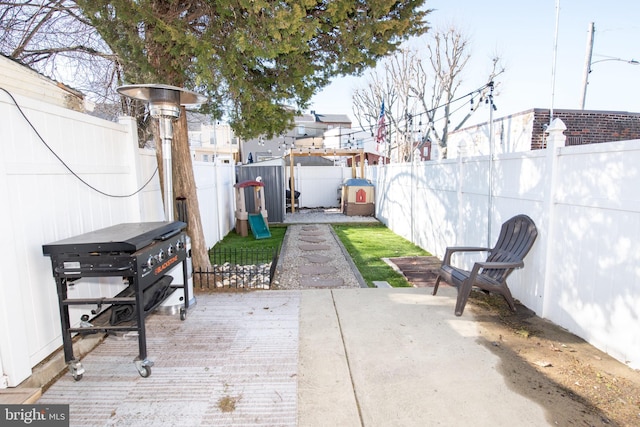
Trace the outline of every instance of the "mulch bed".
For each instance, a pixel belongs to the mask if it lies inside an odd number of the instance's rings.
[[[441,264],[441,260],[433,256],[414,256],[412,257],[407,257],[389,258],[390,262],[395,265],[398,269],[414,287],[433,287],[436,279],[438,270]],[[446,285],[442,281],[440,285]]]

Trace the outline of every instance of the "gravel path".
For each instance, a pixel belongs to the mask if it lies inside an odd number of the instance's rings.
[[[341,288],[353,288],[366,287],[364,281],[329,224],[293,224],[288,226],[279,261],[273,287],[275,289]]]
[[[378,221],[375,217],[369,216],[348,216],[343,214],[339,208],[302,208],[293,213],[286,213],[284,221],[285,224],[309,224],[332,223],[377,223]]]

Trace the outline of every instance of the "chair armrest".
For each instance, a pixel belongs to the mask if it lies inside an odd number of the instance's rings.
[[[451,255],[456,252],[471,252],[490,251],[490,248],[482,247],[460,246],[458,247],[447,247],[446,250],[442,265],[450,265]]]
[[[519,268],[523,268],[524,264],[523,260],[518,262],[476,262],[474,266],[474,270],[476,265],[480,268],[485,269],[500,269]]]

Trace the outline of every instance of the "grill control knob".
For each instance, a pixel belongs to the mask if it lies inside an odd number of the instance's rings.
[[[167,252],[169,256],[171,256],[175,254],[175,249],[173,245],[169,245],[168,249],[167,247]]]
[[[148,268],[153,268],[153,267],[156,263],[156,261],[154,257],[150,256],[149,257],[146,263],[146,264]]]
[[[166,255],[164,251],[164,250],[161,249],[159,253],[158,252],[158,257],[159,261],[164,261],[166,259]]]
[[[176,248],[179,250],[184,250],[185,246],[184,242],[181,240],[179,240],[176,244]]]

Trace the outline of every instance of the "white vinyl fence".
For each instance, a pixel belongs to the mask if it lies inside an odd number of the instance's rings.
[[[295,186],[297,191],[301,193],[299,198],[300,208],[336,207],[340,205],[340,200],[341,194],[340,190],[344,180],[352,177],[352,168],[340,166],[304,166],[296,165],[294,168]],[[287,183],[290,175],[290,167],[285,167]]]
[[[634,368],[640,368],[640,242],[640,140],[497,155],[492,162],[488,156],[367,168],[369,176],[376,186],[376,216],[391,229],[440,257],[448,245],[492,245],[503,221],[520,212],[530,215],[536,223],[541,234],[525,261],[525,268],[514,273],[509,283],[515,297],[538,314],[566,328]],[[27,119],[5,93],[0,91],[0,149],[0,199],[2,203],[0,230],[3,240],[0,250],[0,387],[15,386],[31,375],[31,369],[61,346],[60,323],[56,290],[49,258],[42,255],[43,244],[123,222],[157,221],[164,219],[154,152],[137,148],[135,123],[129,118],[113,123],[23,97],[15,96]],[[234,166],[195,162],[194,169],[206,243],[211,247],[234,226]],[[307,175],[301,168],[297,182],[306,206],[336,206],[339,183],[351,173],[324,167]],[[113,296],[123,286],[112,278],[91,279],[69,291],[97,296]],[[87,307],[72,312],[72,323],[76,323]],[[337,174],[326,182],[328,170]],[[469,267],[472,258],[460,260]],[[150,184],[136,192],[151,177]],[[490,168],[492,186],[488,185]]]
[[[0,230],[3,240],[0,253],[0,387],[15,386],[31,375],[32,368],[61,346],[61,329],[55,282],[52,275],[50,259],[42,254],[43,244],[124,222],[161,221],[164,217],[154,151],[138,149],[134,120],[124,117],[120,123],[113,123],[21,96],[14,96],[26,118],[20,112],[9,96],[0,91],[0,117],[4,118],[0,131],[0,199],[2,203]],[[212,246],[230,230],[233,224],[234,199],[232,186],[235,174],[233,166],[196,163],[194,168],[207,246]],[[95,279],[82,279],[84,285],[71,287],[69,296],[113,296],[124,287],[118,278]],[[89,311],[89,307],[81,307],[71,311],[72,323],[77,323],[81,314]],[[150,179],[150,183],[139,192],[132,195]]]
[[[206,246],[211,248],[235,227],[235,194],[233,185],[235,184],[235,166],[228,164],[217,164],[209,162],[193,162],[198,197],[199,207]]]
[[[376,216],[392,230],[441,258],[447,246],[494,246],[502,222],[521,212],[529,215],[538,226],[538,238],[526,259],[524,268],[513,273],[509,282],[514,297],[541,316],[565,328],[635,369],[640,367],[640,209],[640,140],[574,146],[495,156],[493,162],[486,156],[408,164],[398,164],[368,168],[368,175],[376,186]],[[459,258],[461,265],[470,268],[474,258]],[[491,167],[491,193],[488,184]]]

